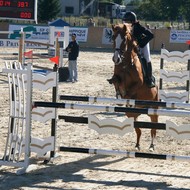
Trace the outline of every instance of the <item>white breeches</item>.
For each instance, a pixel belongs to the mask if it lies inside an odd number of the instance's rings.
[[[151,62],[150,51],[150,47],[148,42],[146,45],[147,46],[145,46],[142,48],[140,48],[140,52],[142,56],[146,59],[147,63]]]

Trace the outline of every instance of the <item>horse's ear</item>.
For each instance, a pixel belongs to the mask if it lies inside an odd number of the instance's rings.
[[[112,30],[114,30],[115,25],[113,23],[112,26]]]

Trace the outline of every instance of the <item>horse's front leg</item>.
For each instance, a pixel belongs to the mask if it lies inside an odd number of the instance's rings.
[[[154,139],[156,138],[156,129],[151,129],[151,143],[149,149],[151,152],[154,151],[154,145],[155,147],[154,143]],[[151,122],[153,122],[157,123],[158,121],[158,116],[150,116],[151,120]]]
[[[140,151],[140,143],[141,133],[141,129],[139,128],[135,128],[135,131],[137,136],[135,148],[136,150]]]
[[[135,149],[138,151],[140,151],[140,143],[141,133],[141,129],[139,128],[135,128],[136,136],[136,142]],[[134,117],[134,121],[137,121],[138,116],[135,116],[135,117],[131,115],[127,114],[128,117]]]

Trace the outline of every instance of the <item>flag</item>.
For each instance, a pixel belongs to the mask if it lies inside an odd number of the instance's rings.
[[[186,44],[190,45],[190,40],[189,40],[185,42],[187,43]]]
[[[61,36],[61,32],[58,31],[57,33],[57,37],[60,37]]]
[[[31,50],[32,51],[24,52],[24,56],[28,57],[29,58],[33,58],[33,51]]]
[[[59,56],[56,56],[48,59],[58,65],[59,63]]]

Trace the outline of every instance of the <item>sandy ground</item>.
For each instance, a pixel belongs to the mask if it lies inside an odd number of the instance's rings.
[[[106,156],[59,152],[60,157],[56,158],[52,164],[45,165],[40,161],[34,161],[38,168],[31,172],[18,177],[15,173],[17,169],[10,167],[0,166],[0,189],[5,190],[11,190],[16,189],[25,190],[40,189],[38,190],[50,189],[55,190],[59,189],[70,190],[107,190],[105,189],[114,190],[118,189],[121,190],[174,190],[181,189],[186,190],[190,189],[190,162],[168,161],[151,159],[133,158],[125,158],[118,156]],[[75,83],[71,83],[65,82],[59,83],[59,94],[82,95],[90,96],[115,97],[114,87],[107,82],[107,79],[111,77],[113,72],[112,53],[108,52],[103,52],[81,51],[78,63],[79,82]],[[135,133],[126,134],[122,137],[115,135],[98,135],[98,133],[90,129],[84,124],[80,124],[66,123],[62,120],[58,120],[57,139],[57,147],[62,146],[72,146],[88,148],[98,148],[116,150],[123,150],[134,151],[136,137]],[[176,140],[172,137],[166,135],[165,131],[158,130],[157,133],[155,153],[165,154],[186,155],[190,155],[190,141],[186,140]],[[0,155],[2,155],[2,151],[4,147],[8,124],[9,108],[8,86],[7,79],[5,74],[0,73]],[[42,138],[50,135],[50,123],[40,124],[37,122],[33,122],[32,131],[33,136],[37,136]],[[148,148],[150,144],[150,129],[142,129],[141,152],[148,152]],[[69,115],[86,116],[90,112],[78,110],[64,110],[59,109],[57,114],[64,115]],[[160,60],[159,54],[152,54],[152,61],[155,75],[158,83]],[[41,100],[51,101],[51,89],[44,93],[39,91],[35,91],[34,99]],[[188,118],[170,118],[163,116],[159,116],[159,122],[165,122],[166,118],[178,124],[190,123]],[[34,65],[47,66],[51,68],[53,65],[49,60],[34,60]],[[124,119],[124,114],[107,114],[103,116],[99,112],[96,116]],[[5,57],[0,56],[0,70],[4,67],[4,61]],[[141,120],[150,121],[146,115],[140,117]],[[181,70],[181,65],[175,64],[177,70]]]

